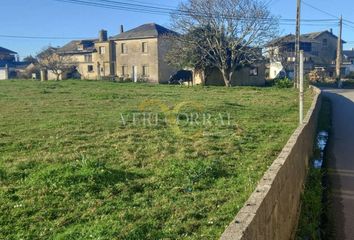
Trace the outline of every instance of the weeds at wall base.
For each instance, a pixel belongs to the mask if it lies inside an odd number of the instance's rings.
[[[327,132],[329,136],[331,133],[331,115],[332,111],[331,107],[331,103],[329,99],[324,97],[322,101],[322,105],[319,116],[318,125],[318,137],[316,140],[314,150],[314,156],[310,163],[310,167],[308,177],[306,183],[305,190],[302,197],[302,203],[296,239],[301,240],[305,240],[310,239],[314,240],[321,239],[332,239],[330,227],[331,226],[330,219],[331,219],[328,213],[329,204],[328,199],[328,185],[326,165],[328,141],[324,147],[319,145],[321,133]],[[322,159],[323,161],[319,167],[318,163],[318,159]]]

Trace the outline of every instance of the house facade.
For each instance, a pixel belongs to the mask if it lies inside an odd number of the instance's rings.
[[[349,63],[354,64],[354,49],[350,50],[345,50],[343,51],[344,59],[343,58],[344,62],[345,62]]]
[[[343,66],[341,66],[345,69],[344,72],[343,76],[348,76],[353,77],[354,75],[354,49],[350,49],[352,50],[344,50],[343,53]]]
[[[170,76],[177,72],[177,69],[169,65],[165,60],[168,51],[173,47],[171,42],[167,36],[172,35],[176,35],[177,33],[164,27],[154,23],[148,23],[125,32],[122,26],[119,35],[108,37],[107,31],[103,30],[100,31],[97,39],[74,40],[55,51],[58,55],[65,56],[68,62],[75,66],[76,72],[63,72],[59,79],[76,78],[96,80],[105,79],[118,79],[122,81],[144,82],[155,83],[168,83]],[[243,68],[236,71],[231,85],[252,85],[261,86],[265,84],[265,68],[263,59],[260,52],[261,62]],[[223,78],[219,71],[212,68],[204,78],[201,74],[194,73],[194,84],[217,85],[224,85]],[[43,79],[55,80],[57,76],[49,71],[47,71]]]
[[[75,40],[58,49],[56,52],[62,56],[66,56],[69,62],[76,66],[77,73],[62,73],[61,79],[73,77],[84,79],[98,80],[108,78],[118,78],[122,80],[141,81],[156,83],[167,83],[170,75],[176,70],[165,62],[165,57],[170,47],[169,41],[165,36],[171,34],[176,34],[176,33],[155,23],[145,24],[124,33],[122,26],[120,34],[109,38],[106,30],[100,30],[98,39]],[[55,75],[48,72],[47,79],[56,79]]]
[[[16,58],[17,52],[15,52],[11,50],[1,47],[0,48],[0,63],[1,65],[14,62],[16,61]]]
[[[1,47],[0,48],[0,80],[5,80],[9,78],[10,66],[8,65],[12,64],[11,65],[16,61],[16,57],[17,53],[11,50]]]
[[[23,73],[28,67],[31,63],[22,61],[21,60],[20,62],[18,57],[17,52],[1,47],[0,48],[0,80],[4,80],[18,77],[16,78],[22,77]]]
[[[329,76],[334,74],[334,67],[336,60],[338,40],[338,37],[333,34],[332,30],[330,31],[326,31],[310,33],[301,35],[300,40],[300,50],[304,50],[304,64],[305,72],[308,72],[317,67],[325,68],[329,72]],[[269,73],[269,78],[272,79],[276,78],[285,73],[288,77],[293,78],[294,74],[295,56],[295,35],[289,33],[289,35],[279,38],[269,43],[266,50],[269,61],[268,69]],[[343,40],[341,44],[345,43]]]
[[[155,83],[167,83],[171,74],[176,71],[174,68],[168,65],[165,61],[165,57],[171,45],[169,41],[166,37],[167,35],[176,34],[175,32],[156,24],[145,24],[129,31],[120,34],[112,38],[114,40],[116,52],[116,60],[117,76],[124,79],[130,79],[136,82],[140,80],[143,81]]]
[[[107,31],[101,30],[99,33],[99,39],[94,39],[76,40],[72,41],[60,48],[58,48],[56,52],[60,55],[65,57],[67,61],[76,66],[76,72],[72,73],[63,73],[61,78],[77,78],[93,80],[97,80],[115,75],[114,68],[115,59],[114,57],[113,42],[109,40],[107,35]],[[55,79],[56,75],[49,73],[48,75],[48,79]]]

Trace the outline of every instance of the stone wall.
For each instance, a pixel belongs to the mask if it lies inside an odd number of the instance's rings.
[[[232,86],[264,86],[266,82],[265,81],[266,78],[265,73],[265,63],[255,63],[251,68],[246,66],[234,72],[232,78]],[[208,86],[223,86],[225,85],[222,74],[219,69],[213,68],[215,69],[210,69],[206,77],[204,84]],[[195,72],[194,79],[194,84],[198,85],[203,83],[203,78],[200,72]],[[252,76],[250,72],[253,68],[257,74]]]
[[[276,160],[265,174],[254,192],[222,235],[220,239],[225,240],[284,240],[293,239],[297,224],[300,207],[300,200],[307,174],[309,160],[313,152],[313,145],[316,132],[318,115],[321,104],[320,90],[314,89],[316,95],[310,110],[303,124],[294,133]]]
[[[118,40],[115,41],[116,45],[116,52],[117,64],[116,68],[118,77],[123,76],[123,68],[124,67],[128,73],[124,73],[125,78],[133,78],[133,69],[134,67],[138,78],[146,77],[150,82],[157,83],[159,82],[158,49],[158,42],[157,38],[147,38],[145,39],[140,39]],[[146,66],[148,70],[148,75],[143,77],[143,66]],[[143,43],[147,43],[147,52],[143,52],[142,47]],[[122,44],[126,44],[125,45],[126,52],[122,52]]]
[[[96,79],[101,79],[99,78],[113,76],[116,74],[115,67],[116,52],[115,47],[115,43],[112,41],[104,41],[102,42],[95,42],[95,46],[96,52],[92,54],[92,57],[94,65],[94,71],[96,71]],[[104,52],[102,52],[102,47],[104,50]],[[87,70],[87,65],[86,68]]]
[[[166,62],[166,56],[171,48],[174,47],[171,42],[163,36],[164,37],[159,37],[158,42],[158,50],[159,78],[159,83],[168,83],[170,76],[174,74],[177,70],[176,68],[170,65]]]
[[[7,80],[9,77],[9,70],[7,66],[3,68],[0,68],[0,80]]]

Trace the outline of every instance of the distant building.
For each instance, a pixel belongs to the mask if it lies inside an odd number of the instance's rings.
[[[354,49],[350,50],[344,50],[343,53],[343,64],[342,68],[344,68],[344,70],[343,75],[346,76],[354,77]]]
[[[304,51],[305,63],[305,70],[306,72],[310,71],[316,67],[324,67],[329,73],[329,75],[333,75],[335,71],[335,64],[337,52],[338,37],[333,34],[332,31],[326,31],[310,33],[301,35],[300,42],[300,49]],[[295,52],[295,35],[290,34],[270,42],[267,46],[267,56],[269,59],[269,78],[273,79],[285,72],[291,79],[294,74]],[[342,44],[346,42],[343,40]]]
[[[18,71],[23,68],[27,67],[30,64],[23,62],[21,62],[17,61],[17,52],[1,47],[0,48],[0,80],[4,80],[17,77]]]
[[[94,61],[93,56],[97,56],[94,54],[96,53],[95,42],[99,40],[95,39],[89,40],[88,39],[84,40],[75,40],[70,42],[62,47],[57,49],[56,51],[58,54],[68,56],[72,64],[76,66],[76,73],[63,73],[61,77],[63,79],[71,77],[86,79],[96,79],[98,78],[97,74],[97,70],[94,69],[94,65],[96,65]],[[48,75],[48,79],[51,80],[56,79],[56,77],[53,73],[49,72]]]
[[[62,47],[57,49],[57,54],[68,56],[72,64],[76,65],[77,73],[63,73],[61,78],[78,77],[76,78],[97,80],[107,78],[119,78],[123,80],[142,81],[157,83],[167,83],[169,76],[176,70],[165,63],[165,56],[170,46],[168,39],[163,37],[169,34],[176,34],[176,33],[155,23],[151,23],[142,25],[126,32],[123,31],[123,27],[121,27],[121,33],[113,37],[108,37],[107,31],[101,30],[97,39],[89,39],[72,41]],[[55,76],[49,72],[48,79],[55,79]]]
[[[54,51],[59,55],[68,57],[70,63],[76,67],[75,72],[63,72],[59,79],[76,78],[96,80],[105,79],[114,79],[155,83],[168,83],[169,78],[178,70],[166,63],[165,58],[169,50],[173,47],[167,35],[176,35],[176,32],[154,23],[147,23],[125,32],[122,25],[118,35],[109,38],[107,31],[103,30],[99,31],[98,38],[94,39],[74,40]],[[264,85],[265,81],[265,68],[263,59],[254,64],[236,71],[232,83],[234,85]],[[223,85],[223,79],[220,73],[215,69],[210,69],[204,79],[196,72],[194,75],[194,84],[219,85]],[[57,76],[48,70],[44,75],[47,79],[54,80]]]
[[[16,61],[16,57],[17,53],[11,50],[1,47],[0,48],[0,65],[3,65],[14,62]]]
[[[10,63],[11,65],[16,61],[16,57],[17,53],[11,50],[1,47],[0,48],[0,80],[5,80],[9,78],[10,76]]]
[[[172,47],[169,41],[164,37],[167,35],[174,35],[176,33],[157,24],[152,23],[150,24],[145,24],[126,32],[124,32],[112,38],[114,40],[116,52],[115,53],[117,62],[117,76],[123,78],[130,78],[135,81],[140,79],[155,83],[167,83],[171,74],[176,70],[165,62],[165,57],[169,49]]]
[[[349,63],[354,64],[354,49],[350,50],[344,50],[343,53],[344,58],[343,61]]]

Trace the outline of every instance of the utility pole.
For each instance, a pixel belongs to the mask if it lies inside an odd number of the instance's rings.
[[[303,124],[304,114],[304,52],[302,51],[300,51],[299,57],[300,62],[299,67],[299,119],[300,125]]]
[[[300,27],[301,19],[300,21],[301,15],[301,0],[297,0],[297,5],[296,24],[296,30],[295,49],[295,55],[294,74],[294,85],[297,89],[299,85],[299,63],[300,45]]]
[[[342,34],[343,20],[341,15],[339,25],[339,33],[338,40],[337,51],[336,68],[336,76],[338,83],[339,88],[341,84],[341,74],[342,56]]]

